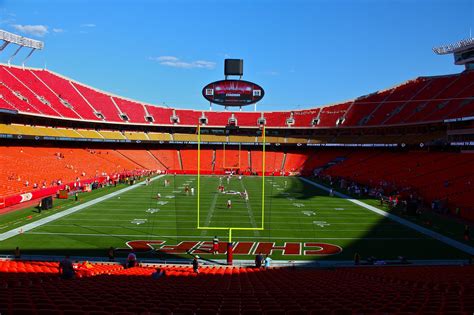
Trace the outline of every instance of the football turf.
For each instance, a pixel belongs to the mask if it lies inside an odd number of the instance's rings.
[[[351,260],[356,252],[363,257],[374,256],[380,259],[397,259],[398,255],[412,259],[465,259],[467,254],[341,198],[333,197],[296,177],[265,177],[264,209],[262,213],[262,177],[245,177],[241,180],[234,176],[229,183],[223,178],[224,189],[237,193],[225,194],[216,191],[220,181],[219,176],[200,176],[200,208],[199,219],[201,227],[258,228],[262,223],[262,214],[264,218],[263,230],[246,231],[232,230],[232,241],[248,245],[248,254],[235,255],[233,259],[253,259],[256,250],[293,243],[292,251],[273,250],[271,257],[278,260]],[[141,184],[134,189],[1,242],[0,249],[1,253],[10,253],[14,247],[20,246],[24,254],[60,254],[104,256],[108,247],[129,248],[126,243],[132,241],[163,241],[152,246],[158,250],[138,255],[148,258],[158,258],[191,257],[186,252],[192,245],[191,251],[205,258],[225,258],[224,253],[214,256],[208,253],[208,244],[197,242],[211,240],[216,234],[222,243],[228,241],[228,230],[197,229],[197,176],[165,176],[154,181],[148,186]],[[321,255],[323,246],[342,249],[330,255]],[[249,202],[245,201],[237,192],[249,191]],[[180,250],[171,250],[175,244],[186,241]],[[185,185],[195,188],[195,193],[185,192]],[[170,185],[165,188],[164,179],[170,180]],[[232,208],[226,208],[229,198],[232,202]],[[168,251],[160,251],[161,246],[168,246]],[[1,216],[0,223],[4,223],[6,216]],[[220,251],[225,251],[225,243]],[[158,192],[162,197],[157,199]]]

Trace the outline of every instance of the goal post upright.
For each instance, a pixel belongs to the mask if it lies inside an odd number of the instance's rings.
[[[200,186],[200,142],[201,144],[200,124],[197,125],[198,140],[198,144],[197,161],[197,228],[200,229],[200,191],[201,193]]]
[[[262,132],[263,149],[262,160],[262,210],[261,214],[262,220],[261,226],[263,231],[264,225],[264,216],[265,210],[264,212],[265,206],[265,154],[266,140],[265,129],[265,125],[263,125]]]

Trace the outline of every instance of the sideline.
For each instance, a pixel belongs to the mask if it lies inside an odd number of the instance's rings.
[[[447,237],[441,234],[428,229],[402,218],[395,215],[379,209],[373,206],[367,204],[359,200],[351,198],[351,197],[341,193],[334,191],[334,195],[340,197],[360,206],[380,215],[392,220],[398,223],[410,228],[418,232],[433,238],[453,247],[471,255],[474,255],[474,248],[468,245]],[[325,191],[329,192],[331,190],[325,186],[314,182],[302,177],[299,178],[304,182],[307,183]]]
[[[145,185],[144,181],[111,193],[107,195],[97,198],[80,205],[71,208],[49,216],[39,220],[16,228],[0,234],[0,242],[13,237],[19,235],[19,231],[26,232],[43,225],[61,218],[68,215],[79,211],[85,208],[89,207],[98,203],[106,200],[128,191],[136,188],[141,185]],[[151,181],[156,180],[166,175],[160,175],[151,179]]]

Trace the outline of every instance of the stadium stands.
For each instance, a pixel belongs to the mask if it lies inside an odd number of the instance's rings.
[[[247,172],[250,168],[249,161],[249,157],[248,150],[239,150],[235,148],[226,148],[225,150],[223,149],[216,150],[216,170],[238,169],[243,172]]]
[[[29,87],[29,86],[22,82],[5,67],[0,67],[0,76],[5,85],[20,96],[26,102],[36,109],[41,113],[52,116],[61,116],[57,111],[44,101],[41,101],[33,92]]]
[[[126,158],[112,150],[93,150],[70,148],[57,148],[51,147],[47,148],[37,147],[16,146],[14,147],[0,147],[0,196],[5,196],[15,193],[33,191],[33,186],[36,182],[39,190],[44,184],[47,188],[53,185],[57,185],[57,181],[60,180],[64,183],[76,180],[76,178],[85,179],[93,178],[104,173],[109,175],[123,172],[127,170],[133,170],[141,168],[137,163]]]
[[[184,171],[188,171],[195,172],[198,170],[198,157],[196,149],[182,149],[179,150],[182,162],[182,166]],[[200,162],[201,160],[200,166],[202,172],[210,172],[214,171],[215,167],[214,150],[208,149],[201,149],[200,156]]]
[[[40,79],[57,95],[60,100],[65,103],[67,107],[71,107],[82,119],[97,121],[102,120],[94,114],[94,109],[90,105],[84,98],[83,96],[79,94],[74,85],[69,81],[57,75],[45,70],[32,70],[33,73]]]
[[[326,169],[324,174],[348,179],[356,182],[374,187],[382,186],[389,193],[396,190],[400,191],[407,190],[415,192],[424,197],[426,201],[438,200],[446,202],[447,206],[453,210],[457,207],[461,208],[463,217],[474,219],[474,208],[468,197],[474,190],[474,154],[470,153],[419,152],[403,152],[365,151],[355,151],[351,152],[339,153],[345,158],[344,162],[337,164]]]
[[[147,123],[146,118],[146,113],[144,105],[136,102],[131,101],[116,97],[112,97],[113,101],[117,106],[121,114],[126,114],[129,122],[134,123]]]
[[[62,117],[76,119],[80,119],[80,116],[71,108],[67,107],[61,103],[57,95],[46,85],[32,72],[28,70],[11,67],[7,70],[16,77],[34,93],[37,98],[41,98],[44,101],[49,102],[50,106]]]
[[[140,166],[140,168],[150,170],[157,170],[162,168],[162,166],[150,152],[146,150],[133,150],[127,149],[129,150],[116,150],[116,152],[120,154],[127,159],[136,164]]]
[[[137,124],[150,123],[162,125],[181,125],[194,126],[200,123],[200,118],[206,117],[208,126],[226,126],[232,116],[236,119],[239,126],[257,127],[258,118],[264,118],[268,127],[277,127],[333,128],[339,126],[362,126],[395,125],[403,122],[416,123],[439,121],[449,118],[459,118],[465,116],[472,116],[473,107],[471,98],[474,96],[472,83],[473,71],[466,71],[460,74],[432,77],[421,77],[404,83],[396,87],[362,97],[355,100],[308,110],[279,112],[221,112],[199,111],[159,107],[125,99],[105,93],[63,77],[46,70],[24,69],[12,66],[0,65],[0,92],[3,97],[0,106],[5,109],[16,110],[22,113],[47,115],[60,118],[66,118],[123,123],[127,122]],[[171,122],[171,116],[176,116],[180,122]]]
[[[305,128],[312,127],[312,124],[313,120],[317,118],[320,111],[319,107],[314,109],[310,110],[296,111],[293,112],[293,118],[295,119],[295,123],[292,127],[303,127]]]
[[[159,163],[160,164],[166,168],[164,169],[173,170],[179,170],[181,169],[177,152],[177,150],[173,149],[172,150],[166,149],[162,149],[158,150],[151,150],[149,151],[156,159]]]
[[[158,265],[167,275],[158,279],[152,279],[151,275],[155,269],[150,267],[136,267],[124,270],[121,266],[92,264],[89,270],[79,271],[80,279],[60,280],[57,276],[57,262],[1,262],[0,311],[4,314],[206,314],[407,314],[471,314],[474,310],[474,300],[472,292],[474,270],[472,266],[452,266],[374,267],[340,268],[331,270],[278,268],[267,270],[257,270],[253,268],[210,266],[200,268],[200,274],[193,273],[190,266],[176,265]]]

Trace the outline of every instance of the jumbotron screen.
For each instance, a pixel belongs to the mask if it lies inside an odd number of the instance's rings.
[[[248,81],[238,80],[221,80],[209,84],[204,87],[202,91],[204,98],[213,103],[228,106],[243,106],[253,104],[261,100],[264,95],[264,91],[262,87],[257,84]]]

